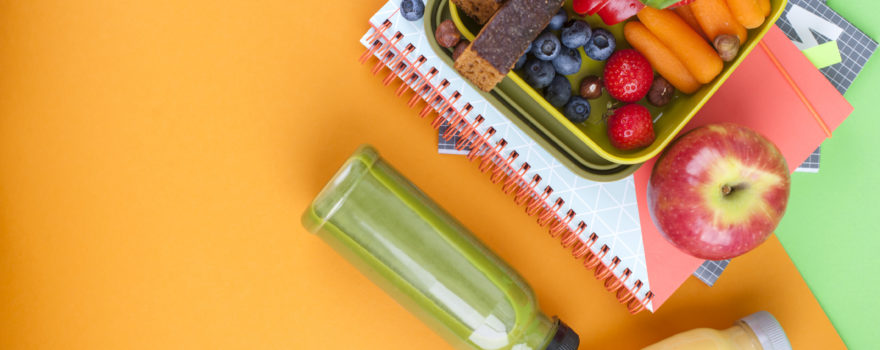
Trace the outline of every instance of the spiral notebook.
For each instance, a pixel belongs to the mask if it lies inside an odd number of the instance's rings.
[[[514,202],[520,204],[568,248],[633,313],[646,309],[654,312],[704,261],[685,255],[665,241],[650,221],[645,205],[643,191],[652,163],[648,162],[633,176],[614,182],[595,182],[581,178],[557,161],[522,130],[490,104],[431,49],[421,20],[409,22],[399,15],[397,2],[389,1],[370,20],[370,28],[360,41],[367,49],[360,58],[361,63],[377,58],[371,72],[387,71],[383,84],[400,83],[397,93],[401,96],[411,89],[410,107],[425,102],[418,116],[432,116],[431,126],[438,129],[444,122],[452,126],[443,131],[444,138],[458,137],[453,147],[459,150],[470,148],[467,159],[478,160],[480,170],[490,174],[491,181],[499,183],[503,192],[514,194]],[[849,113],[852,109],[834,88],[791,43],[778,28],[773,28],[762,41],[763,54],[751,54],[687,127],[693,127],[707,122],[728,120],[732,117],[766,135],[777,144],[792,165],[806,158]],[[741,92],[749,92],[760,96],[742,96]],[[732,116],[731,109],[743,112]],[[763,84],[753,84],[759,78]]]
[[[633,177],[609,183],[595,182],[581,178],[557,161],[536,142],[488,102],[450,66],[436,56],[428,43],[422,20],[409,22],[399,15],[397,2],[389,1],[370,19],[371,28],[360,40],[367,49],[361,57],[361,62],[379,58],[371,70],[375,73],[386,70],[384,84],[399,83],[398,96],[410,90],[415,92],[409,102],[411,106],[424,103],[419,116],[433,115],[431,126],[438,128],[444,121],[456,127],[446,129],[446,136],[458,136],[457,149],[471,148],[467,158],[478,161],[480,170],[489,174],[492,181],[500,184],[503,191],[514,195],[514,201],[524,206],[527,213],[537,217],[540,225],[546,226],[555,237],[600,280],[633,313],[646,309],[653,311],[651,283],[648,279]]]

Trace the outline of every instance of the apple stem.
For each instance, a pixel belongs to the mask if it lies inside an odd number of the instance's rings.
[[[723,194],[724,195],[726,196],[733,192],[733,188],[731,186],[727,185],[723,185],[721,190]]]

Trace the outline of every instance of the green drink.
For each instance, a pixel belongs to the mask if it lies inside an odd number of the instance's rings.
[[[538,309],[534,293],[518,274],[489,250],[465,228],[383,160],[371,146],[362,146],[350,158],[324,188],[302,216],[305,228],[319,236],[401,304],[440,334],[455,347],[462,349],[572,350],[578,347],[578,337],[574,332],[556,319],[550,319]]]

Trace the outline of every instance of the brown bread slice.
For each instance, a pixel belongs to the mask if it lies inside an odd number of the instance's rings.
[[[532,41],[536,38],[549,22],[551,17],[561,8],[564,0],[508,0],[496,13],[482,29],[473,41],[455,62],[454,67],[463,76],[468,79],[484,91],[491,91],[507,74]]]
[[[480,24],[485,24],[497,11],[503,4],[504,0],[452,0],[456,7],[461,10],[474,19]]]

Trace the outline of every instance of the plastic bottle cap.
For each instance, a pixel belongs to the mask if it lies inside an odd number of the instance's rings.
[[[764,350],[791,350],[792,348],[790,343],[781,325],[772,314],[766,311],[760,311],[745,317],[740,320],[750,327],[757,337]]]
[[[570,328],[561,321],[557,319],[558,326],[555,334],[546,348],[546,350],[577,350],[579,346],[579,336]]]

